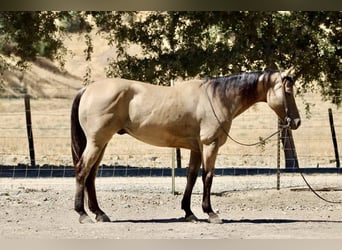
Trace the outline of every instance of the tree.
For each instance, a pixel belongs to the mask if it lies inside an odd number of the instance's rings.
[[[107,33],[108,42],[117,46],[119,53],[117,58],[113,58],[109,65],[108,76],[117,76],[160,84],[168,84],[170,79],[177,77],[188,78],[208,75],[212,76],[229,74],[247,70],[258,70],[268,68],[277,68],[282,69],[294,65],[297,72],[295,77],[301,79],[299,89],[303,93],[313,88],[313,81],[320,87],[322,96],[339,105],[342,103],[341,92],[342,87],[341,74],[341,60],[342,12],[303,12],[298,12],[97,12],[92,14],[101,30]],[[128,53],[128,48],[133,44],[140,46],[143,55],[136,56]]]
[[[14,54],[20,57],[22,62],[34,59],[38,53],[49,58],[52,58],[62,46],[62,40],[55,37],[55,33],[57,29],[56,25],[54,24],[57,14],[52,12],[0,12],[0,19],[1,51],[7,54]]]
[[[38,55],[46,57],[52,60],[57,60],[62,68],[64,64],[64,57],[68,50],[64,46],[63,41],[66,35],[71,32],[89,32],[93,27],[87,22],[85,12],[61,11],[63,12],[41,11],[5,12],[0,12],[0,81],[2,80],[1,75],[6,70],[14,66],[10,66],[1,54],[8,56],[14,55],[18,57],[16,66],[20,71],[25,71],[29,62],[34,61]],[[90,39],[87,39],[89,49],[91,46]],[[90,59],[88,52],[87,59]]]
[[[20,58],[17,65],[24,65],[28,61],[34,61],[38,54],[59,61],[63,66],[63,57],[67,50],[63,45],[64,36],[69,32],[85,32],[87,47],[85,51],[86,59],[91,61],[92,41],[88,33],[94,26],[88,20],[92,17],[99,29],[104,32],[110,44],[116,45],[119,54],[109,62],[108,77],[116,76],[145,81],[157,84],[169,85],[170,79],[225,75],[238,72],[274,68],[284,69],[294,64],[301,84],[298,88],[301,94],[314,88],[314,83],[319,86],[323,98],[328,99],[340,106],[342,102],[341,92],[342,86],[341,76],[342,32],[342,11],[328,12],[324,11],[306,12],[250,12],[244,11],[222,12],[186,12],[86,12],[64,11],[59,12],[45,11],[27,12],[0,12],[0,52],[4,54],[15,54]],[[133,45],[140,46],[142,53],[138,55],[130,54],[128,48]],[[0,74],[6,67],[6,63],[0,53]]]

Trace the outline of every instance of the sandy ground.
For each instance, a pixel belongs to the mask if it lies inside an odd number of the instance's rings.
[[[22,179],[0,178],[0,239],[22,239],[33,238],[64,239],[68,238],[79,239],[88,238],[99,239],[209,239],[213,238],[228,239],[342,239],[342,204],[332,204],[321,201],[309,191],[301,190],[305,187],[303,182],[298,175],[283,175],[281,179],[281,187],[279,191],[275,189],[276,181],[276,176],[221,176],[215,177],[212,192],[212,200],[213,208],[217,210],[225,223],[219,225],[209,224],[206,215],[201,211],[202,185],[200,178],[196,184],[192,201],[192,209],[199,219],[198,223],[191,223],[183,222],[183,211],[179,208],[186,179],[178,176],[175,181],[176,196],[171,193],[171,177],[156,177],[98,178],[96,183],[100,205],[111,219],[113,223],[97,223],[85,225],[78,224],[78,216],[73,209],[73,201],[75,186],[73,178],[52,178]],[[309,182],[316,188],[333,187],[341,188],[341,175],[311,175],[307,177]],[[338,191],[320,192],[324,197],[334,200],[342,200],[342,192]],[[302,191],[292,191],[297,187]]]

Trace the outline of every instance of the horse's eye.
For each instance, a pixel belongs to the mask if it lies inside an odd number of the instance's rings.
[[[293,81],[289,81],[288,80],[287,85],[292,88],[294,86],[294,82]]]
[[[284,79],[285,81],[286,86],[293,87],[294,85],[294,81],[291,77],[287,77]]]

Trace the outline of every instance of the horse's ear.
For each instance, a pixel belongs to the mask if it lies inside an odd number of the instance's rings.
[[[293,75],[295,71],[295,67],[293,66],[290,67],[290,68],[281,73],[282,78],[284,78],[290,75]]]

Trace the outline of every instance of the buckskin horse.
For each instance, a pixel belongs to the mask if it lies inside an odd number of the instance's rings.
[[[215,160],[219,149],[226,141],[233,119],[257,102],[267,102],[270,108],[292,129],[297,129],[300,125],[300,118],[293,92],[294,81],[290,74],[291,68],[283,72],[272,70],[244,73],[226,77],[210,78],[202,80],[191,80],[180,83],[173,87],[158,86],[137,81],[122,79],[106,79],[95,82],[80,90],[77,94],[72,105],[71,120],[71,127],[72,153],[75,171],[76,183],[75,209],[80,216],[79,223],[89,223],[93,222],[84,209],[85,192],[87,192],[89,210],[96,215],[95,220],[103,222],[110,222],[109,218],[100,208],[97,201],[95,185],[95,178],[107,144],[114,134],[122,134],[126,133],[143,142],[157,146],[185,148],[191,150],[185,191],[181,203],[181,207],[185,212],[185,221],[194,221],[198,220],[191,210],[191,195],[201,164],[202,166],[203,195],[202,210],[209,215],[208,221],[212,223],[222,223],[222,221],[212,208],[210,198],[211,189],[214,173]]]

